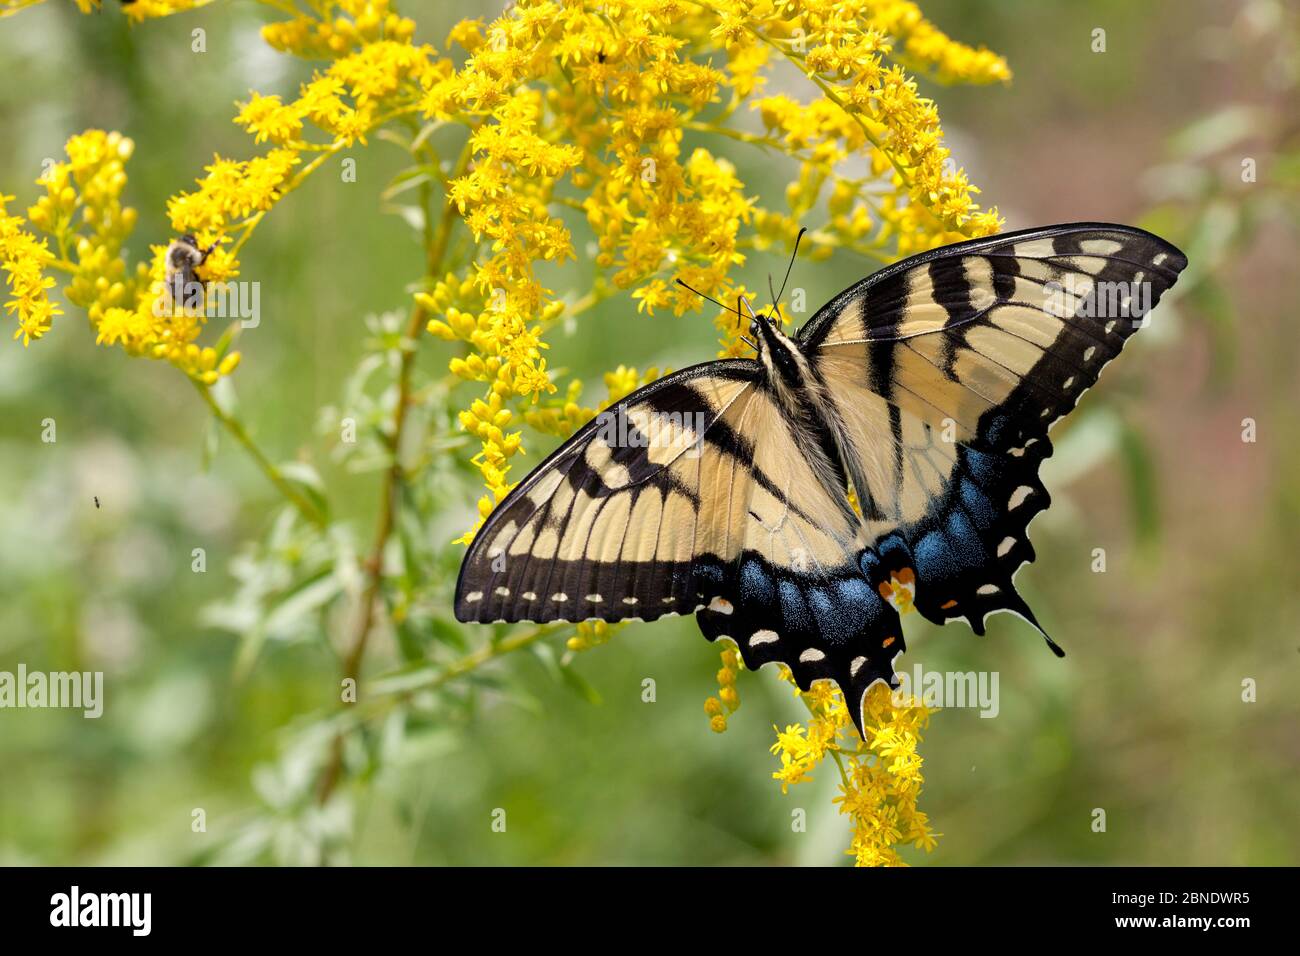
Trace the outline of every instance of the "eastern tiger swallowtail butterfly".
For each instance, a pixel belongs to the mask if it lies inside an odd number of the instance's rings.
[[[892,264],[839,293],[791,338],[770,315],[754,316],[750,328],[759,357],[708,362],[681,370],[632,393],[576,433],[519,484],[486,521],[463,559],[454,608],[461,622],[651,619],[694,612],[706,638],[733,640],[750,670],[775,660],[787,664],[802,690],[826,678],[841,687],[860,733],[863,695],[876,680],[898,686],[892,662],[905,648],[899,613],[913,607],[933,623],[964,618],[978,635],[991,612],[1017,612],[1061,654],[1013,586],[1013,574],[1034,556],[1026,526],[1051,501],[1037,471],[1052,450],[1048,428],[1072,409],[1187,264],[1180,250],[1149,232],[1121,225],[1088,223],[1051,226],[948,245]]]

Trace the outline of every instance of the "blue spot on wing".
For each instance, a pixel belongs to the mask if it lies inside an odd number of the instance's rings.
[[[973,481],[963,478],[960,483],[961,495],[961,502],[975,523],[976,528],[980,531],[986,531],[995,525],[998,516],[997,511],[987,497]]]
[[[773,584],[770,575],[759,561],[751,558],[745,562],[741,570],[739,584],[740,598],[746,602],[765,607],[770,607],[774,601]]]
[[[964,563],[970,565],[978,565],[987,555],[978,531],[964,512],[954,512],[948,515],[945,532],[951,547],[960,555]]]
[[[866,581],[858,578],[849,578],[838,582],[836,588],[839,599],[845,605],[847,609],[857,613],[867,614],[871,609],[873,602],[879,600]]]
[[[780,607],[785,629],[789,632],[803,632],[811,629],[813,624],[799,587],[793,581],[785,580],[779,584],[779,593]]]
[[[839,646],[847,643],[854,633],[853,620],[846,612],[846,608],[837,607],[830,593],[822,587],[809,588],[807,599],[821,636],[828,644]]]
[[[970,474],[980,486],[988,487],[996,485],[1004,470],[999,457],[994,455],[971,448],[965,447],[962,456]]]

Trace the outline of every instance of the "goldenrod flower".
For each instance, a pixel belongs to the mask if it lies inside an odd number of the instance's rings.
[[[869,690],[865,703],[867,741],[858,737],[841,692],[826,682],[818,682],[807,694],[796,691],[810,711],[809,725],[794,724],[779,730],[771,751],[781,759],[781,767],[772,774],[786,793],[790,786],[809,780],[829,755],[841,779],[836,804],[852,820],[853,836],[848,852],[859,866],[905,865],[895,848],[906,843],[928,852],[936,846],[937,836],[930,829],[928,817],[916,807],[924,779],[921,772],[923,761],[916,749],[931,712],[916,699],[897,707],[890,689],[879,683]]]

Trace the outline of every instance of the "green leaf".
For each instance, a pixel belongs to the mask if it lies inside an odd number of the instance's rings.
[[[390,126],[385,126],[374,133],[375,138],[392,143],[409,152],[412,147],[412,140],[403,133]]]
[[[533,654],[553,678],[590,704],[598,706],[603,705],[603,699],[595,687],[578,672],[558,657],[554,649],[548,644],[541,642],[531,645]]]
[[[411,142],[409,147],[412,152],[419,150],[424,144],[430,135],[448,123],[444,120],[433,120],[423,124],[419,132]]]
[[[1141,547],[1152,549],[1160,537],[1160,520],[1158,496],[1158,482],[1154,462],[1144,435],[1130,423],[1120,419],[1120,457],[1126,473],[1131,497],[1135,537]]]
[[[603,699],[594,686],[573,667],[561,665],[561,672],[565,685],[580,697],[592,705],[599,706],[603,705]]]
[[[392,178],[381,194],[383,200],[388,201],[408,190],[433,181],[435,177],[432,167],[425,165],[410,167],[400,172]]]
[[[219,449],[221,432],[217,417],[209,415],[205,422],[201,455],[201,467],[204,472],[209,471]]]
[[[1202,159],[1257,133],[1263,118],[1256,108],[1242,104],[1234,104],[1212,113],[1188,125],[1171,139],[1170,144],[1175,154],[1190,159]]]
[[[241,321],[234,321],[228,325],[214,346],[217,356],[218,363],[226,355],[230,347],[238,336],[241,326]]]
[[[323,517],[328,518],[329,506],[324,483],[314,466],[302,461],[289,461],[278,466],[279,473],[298,489],[302,491]]]
[[[280,600],[271,607],[265,621],[266,632],[272,637],[288,637],[301,628],[313,613],[337,597],[342,591],[341,583],[332,572],[332,568],[327,567],[297,584],[282,595]]]
[[[433,638],[439,642],[463,652],[468,650],[469,645],[462,626],[457,622],[436,616],[429,619],[429,625]]]
[[[1205,320],[1211,337],[1211,384],[1219,390],[1228,383],[1236,357],[1238,323],[1233,298],[1217,279],[1207,276],[1204,280],[1191,288],[1187,296]]]
[[[396,214],[405,220],[415,232],[422,235],[425,227],[426,213],[422,206],[415,205],[387,203],[382,207],[382,211],[389,214]]]

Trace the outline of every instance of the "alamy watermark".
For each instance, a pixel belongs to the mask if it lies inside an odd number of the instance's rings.
[[[103,672],[28,671],[25,664],[19,664],[16,672],[0,671],[0,709],[81,709],[86,719],[97,719],[103,714]]]
[[[1096,281],[1067,274],[1063,282],[1051,281],[1044,284],[1045,309],[1048,313],[1061,318],[1075,317],[1112,319],[1127,318],[1136,320],[1135,325],[1145,325],[1145,317],[1152,307],[1153,291],[1149,281]]]
[[[156,317],[161,318],[178,313],[201,314],[208,318],[239,319],[242,328],[256,328],[260,323],[260,281],[206,282],[189,278],[179,272],[168,281],[162,284],[162,293],[155,297],[152,311]]]
[[[68,893],[56,893],[51,898],[50,925],[54,927],[118,927],[131,929],[134,936],[140,937],[151,935],[152,894],[147,892],[99,893],[83,892],[79,886],[73,885]]]
[[[907,707],[911,699],[919,700],[924,706],[934,708],[964,708],[979,709],[981,718],[995,718],[1000,711],[999,692],[999,672],[925,671],[918,662],[911,672],[901,671],[898,675],[900,683],[893,693],[893,704],[897,707]]]

